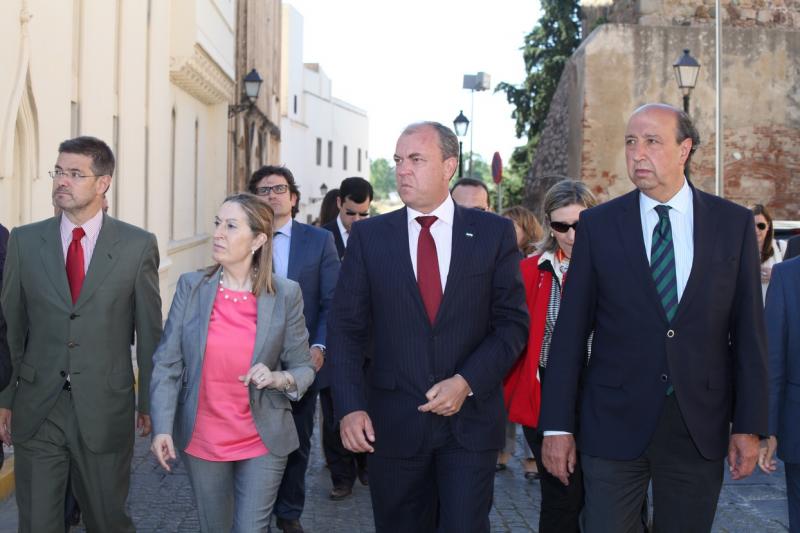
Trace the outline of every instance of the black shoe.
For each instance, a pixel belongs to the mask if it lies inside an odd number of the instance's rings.
[[[362,485],[367,486],[369,485],[368,473],[366,469],[359,469],[357,475],[359,480]]]
[[[339,501],[344,499],[348,497],[352,494],[352,487],[344,485],[338,485],[333,487],[331,491],[329,496],[331,500],[335,501]]]
[[[283,519],[277,516],[276,520],[276,524],[277,528],[281,530],[285,533],[305,533],[299,519]]]

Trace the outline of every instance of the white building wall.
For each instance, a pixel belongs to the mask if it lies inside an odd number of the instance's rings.
[[[283,4],[283,35],[282,66],[284,73],[282,84],[281,162],[292,170],[301,192],[300,211],[295,219],[302,222],[310,222],[318,217],[322,196],[319,188],[324,184],[328,189],[337,188],[344,177],[359,176],[369,179],[368,148],[368,117],[366,112],[332,96],[332,82],[318,64],[303,64],[302,49],[302,16],[288,4]],[[347,146],[347,164],[345,170],[344,155],[344,146]],[[317,146],[318,138],[321,146],[318,165]],[[359,149],[361,158],[361,171],[358,165]],[[293,106],[297,95],[297,111]]]
[[[233,89],[235,0],[58,0],[4,0],[0,7],[0,93],[0,222],[10,228],[52,216],[51,181],[46,172],[53,168],[59,143],[75,134],[99,136],[114,149],[118,164],[109,193],[110,214],[157,234],[161,258],[162,297],[166,311],[179,275],[210,263],[210,236],[213,216],[225,193],[227,158],[227,105]],[[176,110],[175,135],[172,131],[172,109]]]

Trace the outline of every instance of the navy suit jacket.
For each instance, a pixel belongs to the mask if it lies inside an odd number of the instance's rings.
[[[287,273],[287,277],[300,285],[303,298],[303,311],[309,335],[309,345],[319,344],[327,347],[327,329],[328,315],[339,272],[340,264],[331,234],[327,231],[305,224],[293,220],[292,225]],[[317,376],[314,386],[323,389],[329,381],[328,364],[324,364]]]
[[[10,380],[12,371],[11,363],[10,352],[7,340],[7,328],[1,306],[0,309],[0,390],[3,390],[8,384]],[[0,225],[0,287],[2,287],[3,271],[5,260],[7,243],[9,236],[8,230],[4,226]]]
[[[769,410],[769,434],[778,436],[778,456],[787,463],[800,463],[800,426],[797,421],[800,414],[800,327],[800,258],[794,258],[774,265],[766,299],[766,316],[768,337],[770,393]]]
[[[787,242],[787,246],[783,256],[783,260],[787,260],[795,257],[800,255],[800,235],[790,238]]]
[[[504,412],[501,381],[522,350],[527,338],[528,317],[519,267],[520,258],[511,221],[492,214],[455,206],[450,265],[443,298],[433,327],[423,306],[410,257],[406,208],[353,224],[330,318],[329,343],[334,383],[332,390],[337,419],[353,411],[367,410],[375,430],[375,454],[404,458],[421,452],[433,413],[420,413],[417,408],[428,401],[424,395],[432,385],[457,373],[464,377],[474,394],[466,399],[459,413],[448,418],[453,435],[461,446],[472,451],[501,449],[504,442]],[[366,379],[363,373],[364,355],[369,342],[374,342],[374,352]]]
[[[589,455],[615,460],[631,460],[643,454],[656,428],[670,382],[693,441],[703,456],[712,461],[726,456],[731,422],[733,433],[766,434],[767,409],[766,338],[760,289],[759,260],[752,213],[747,209],[693,188],[694,256],[690,275],[672,324],[667,319],[653,281],[643,241],[638,190],[581,213],[580,224],[550,352],[543,393],[539,430],[562,430],[577,433],[579,450]],[[591,359],[585,367],[586,339],[594,331]],[[577,424],[576,405],[580,406]]]
[[[337,219],[334,220],[322,226],[325,229],[332,233],[334,237],[335,244],[339,258],[343,259],[345,252],[346,248],[338,226]]]

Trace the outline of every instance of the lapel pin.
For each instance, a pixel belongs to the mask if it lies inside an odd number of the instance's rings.
[[[471,238],[474,237],[473,233],[468,232],[467,231],[466,236]]]

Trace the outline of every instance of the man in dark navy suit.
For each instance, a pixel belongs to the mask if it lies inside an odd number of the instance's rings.
[[[777,464],[773,457],[776,451],[784,462],[787,492],[790,532],[800,531],[800,426],[797,422],[800,415],[800,330],[800,260],[795,258],[778,263],[774,266],[766,300],[766,317],[769,353],[770,399],[769,408],[769,438],[759,457],[759,466],[767,473],[775,472]]]
[[[727,455],[732,479],[742,479],[752,472],[758,455],[759,437],[767,431],[766,339],[759,279],[759,261],[752,213],[745,208],[696,189],[684,176],[690,155],[698,147],[699,137],[687,114],[665,104],[648,104],[634,111],[625,130],[625,151],[628,173],[637,190],[581,213],[567,283],[551,345],[539,427],[544,433],[542,457],[547,470],[567,484],[575,464],[576,434],[586,491],[582,530],[588,532],[641,532],[641,506],[652,479],[655,531],[679,532],[710,531],[723,478],[723,458]],[[590,360],[585,366],[587,338],[594,332]]]
[[[357,477],[363,485],[368,485],[367,460],[367,453],[354,453],[346,449],[341,440],[338,421],[335,419],[331,389],[335,383],[320,384],[320,404],[323,416],[322,433],[323,450],[331,476],[332,486],[330,498],[337,501],[347,498],[352,492],[352,488]],[[341,182],[336,200],[339,213],[335,219],[322,227],[333,234],[339,257],[343,259],[352,224],[369,217],[373,193],[372,185],[366,179],[359,177],[348,177]],[[366,353],[365,369],[372,355]]]
[[[451,130],[432,121],[409,125],[398,139],[395,155],[397,186],[405,208],[353,225],[331,313],[329,341],[334,384],[333,394],[344,446],[353,452],[369,452],[370,487],[377,532],[430,532],[435,531],[488,532],[496,456],[504,443],[502,380],[521,351],[527,338],[528,319],[512,222],[492,214],[454,205],[447,186],[458,164],[458,140]],[[371,339],[374,345],[373,356],[366,380],[362,372],[365,348]]]
[[[332,236],[328,231],[295,221],[300,195],[293,175],[288,168],[281,166],[264,166],[255,172],[249,181],[248,190],[259,197],[272,208],[274,214],[273,263],[276,274],[297,282],[301,286],[306,324],[308,330],[311,359],[318,373],[315,382],[300,400],[292,403],[292,411],[300,443],[299,448],[290,454],[274,508],[277,527],[287,533],[302,533],[303,529],[300,520],[305,500],[305,477],[308,464],[315,409],[319,384],[326,379],[327,369],[325,364],[327,319],[340,265]]]

